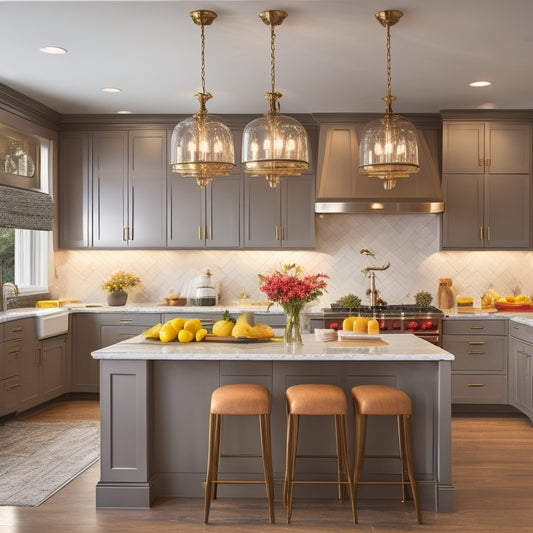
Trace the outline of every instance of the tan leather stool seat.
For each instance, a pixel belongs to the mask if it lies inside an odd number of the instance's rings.
[[[363,385],[352,388],[352,394],[357,412],[361,414],[370,415],[403,415],[412,413],[412,405],[409,396],[403,391],[394,387],[383,385]]]
[[[336,386],[325,384],[307,384],[292,386],[286,390],[287,407],[290,414],[307,415],[343,415],[347,414],[347,401],[346,396],[343,390]]]
[[[274,493],[271,442],[270,416],[271,410],[271,393],[267,388],[256,384],[233,384],[220,387],[214,391],[211,396],[209,423],[209,441],[208,460],[205,489],[204,523],[208,523],[211,500],[217,498],[217,485],[222,484],[264,484],[266,488],[270,522],[274,524]],[[259,423],[261,438],[261,455],[263,464],[264,480],[222,480],[218,479],[222,425],[222,419],[223,415],[254,415],[259,417]]]
[[[376,484],[401,485],[402,491],[402,501],[405,501],[405,493],[406,487],[410,487],[418,521],[422,524],[422,519],[415,478],[412,427],[412,403],[410,397],[403,391],[397,388],[386,385],[360,385],[352,388],[352,395],[354,404],[356,433],[353,480],[355,497],[357,497],[357,489],[360,484],[372,485]],[[368,416],[396,416],[399,448],[399,455],[389,456],[365,455],[367,423]],[[401,460],[402,469],[400,481],[361,481],[365,457],[374,459],[395,457]]]
[[[251,415],[270,414],[271,399],[270,392],[265,387],[254,384],[234,384],[221,387],[212,392],[210,410],[211,414],[232,415]]]
[[[303,384],[290,387],[286,390],[287,412],[287,434],[286,465],[284,491],[284,501],[287,512],[287,522],[290,523],[292,512],[293,490],[295,484],[334,484],[338,485],[339,498],[343,499],[344,493],[343,489],[348,488],[354,523],[357,522],[354,491],[349,468],[345,420],[348,409],[348,405],[345,393],[340,387],[327,384]],[[295,466],[297,458],[299,415],[333,416],[335,420],[336,453],[337,465],[337,481],[311,480],[295,480]],[[340,481],[343,476],[345,481]]]

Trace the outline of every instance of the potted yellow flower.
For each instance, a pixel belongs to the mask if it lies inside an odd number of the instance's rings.
[[[128,295],[125,289],[134,287],[140,283],[140,278],[135,274],[123,271],[119,271],[112,274],[103,284],[103,288],[108,291],[107,300],[109,306],[120,306],[126,304]]]

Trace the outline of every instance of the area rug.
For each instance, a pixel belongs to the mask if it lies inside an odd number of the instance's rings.
[[[100,451],[100,422],[60,423],[38,423],[13,421],[0,425],[0,506],[38,506],[49,498],[99,459]]]

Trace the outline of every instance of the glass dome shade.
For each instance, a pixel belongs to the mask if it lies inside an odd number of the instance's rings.
[[[235,165],[233,138],[231,130],[217,117],[207,114],[198,113],[193,116],[184,120],[177,124],[173,131],[171,141],[171,167],[173,172],[180,173],[183,177],[208,178],[227,175]]]
[[[291,176],[300,175],[302,170],[308,169],[309,163],[309,142],[306,130],[298,121],[288,116],[269,112],[247,124],[243,132],[242,151],[242,160],[245,172],[260,176],[276,175],[280,176],[284,175]]]
[[[370,176],[388,180],[388,179],[405,178],[419,171],[417,134],[415,126],[403,116],[387,112],[385,116],[369,123],[362,136],[359,150],[360,168]]]

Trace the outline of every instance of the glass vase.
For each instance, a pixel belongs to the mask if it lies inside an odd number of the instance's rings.
[[[286,322],[284,334],[284,341],[285,351],[291,353],[295,353],[302,347],[301,324],[301,306],[286,306],[284,309],[286,313]]]

